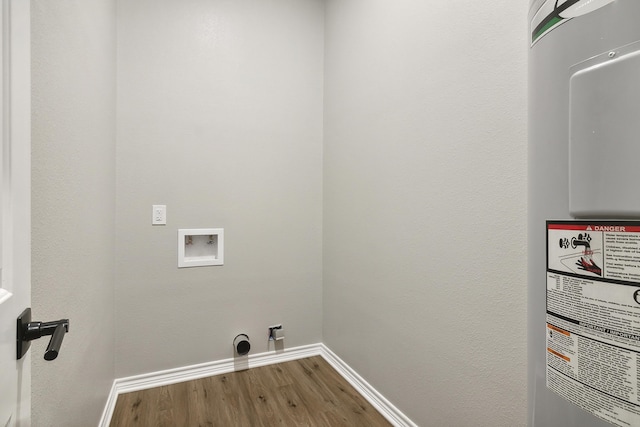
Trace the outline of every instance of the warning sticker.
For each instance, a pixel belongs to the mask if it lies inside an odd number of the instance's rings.
[[[625,222],[547,221],[547,282],[546,299],[547,321],[546,327],[547,387],[588,412],[616,426],[640,426],[640,222]]]

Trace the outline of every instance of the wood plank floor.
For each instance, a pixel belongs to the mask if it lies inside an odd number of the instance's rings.
[[[352,426],[373,427],[391,425],[320,356],[309,358],[196,380],[120,395],[116,403],[110,427],[159,427],[163,426],[180,427],[226,427],[313,426]]]

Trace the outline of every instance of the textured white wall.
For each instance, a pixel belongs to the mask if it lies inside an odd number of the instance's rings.
[[[323,3],[319,0],[252,0],[230,1],[190,0],[125,0],[118,2],[118,89],[116,330],[116,373],[119,377],[233,357],[232,339],[243,331],[252,338],[252,353],[268,351],[267,326],[282,322],[286,331],[285,346],[290,347],[321,342],[321,284]],[[177,229],[217,227],[225,228],[225,266],[177,269]],[[167,204],[168,225],[157,227],[151,225],[151,204]]]
[[[113,272],[114,268],[115,128],[115,2],[110,0],[57,1],[33,0],[32,5],[32,301],[34,320],[46,321],[69,317],[71,329],[64,339],[59,357],[50,363],[43,360],[48,338],[39,339],[31,345],[33,367],[32,394],[32,425],[37,426],[90,426],[98,423],[114,377]]]
[[[326,29],[322,0],[169,1],[127,0],[118,2],[118,142],[114,159],[114,8],[111,1],[34,2],[33,304],[35,316],[45,319],[69,316],[73,320],[59,360],[48,365],[34,356],[34,425],[93,425],[99,415],[111,378],[231,357],[231,340],[238,331],[251,335],[254,352],[267,351],[266,326],[280,321],[286,326],[288,347],[323,341],[419,425],[525,425],[525,157],[525,6],[514,2],[420,2],[416,0],[327,0]],[[225,227],[225,267],[176,269],[177,228]],[[150,226],[151,204],[168,204],[168,226]],[[113,342],[113,251],[115,245],[116,336],[115,355],[108,348]],[[113,238],[114,180],[117,186],[115,244]],[[324,131],[324,210],[322,200]]]
[[[526,2],[498,1],[328,0],[326,12],[324,190],[324,292],[323,329],[325,343],[420,426],[524,426],[526,414],[526,248]]]

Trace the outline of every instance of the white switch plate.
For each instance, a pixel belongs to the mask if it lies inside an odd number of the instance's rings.
[[[166,225],[166,205],[153,205],[152,208],[152,225]]]

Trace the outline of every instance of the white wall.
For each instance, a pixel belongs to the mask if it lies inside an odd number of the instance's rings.
[[[526,82],[526,2],[496,1],[328,0],[326,12],[324,191],[324,342],[420,426],[524,426],[526,416],[526,275]]]
[[[35,341],[30,350],[33,363],[32,402],[32,425],[37,426],[90,426],[98,423],[114,377],[113,347],[114,343],[113,305],[115,198],[115,2],[110,0],[57,1],[33,0],[32,6],[32,305],[34,320],[45,321],[70,318],[70,330],[64,339],[60,354],[55,361],[45,363],[43,359],[48,337]]]
[[[251,335],[254,353],[267,351],[266,326],[283,322],[289,347],[323,341],[419,425],[525,425],[526,401],[525,314],[525,105],[526,5],[515,2],[421,2],[417,0],[326,0],[306,0],[124,0],[117,3],[117,73],[114,77],[115,7],[107,0],[49,2],[34,0],[33,315],[46,320],[70,316],[72,324],[59,359],[49,365],[34,356],[34,425],[95,425],[112,378],[232,357],[231,340],[239,331]],[[176,269],[177,228],[225,227],[226,247],[224,267]],[[151,227],[151,204],[168,205],[168,225]],[[113,117],[117,79],[117,137]]]
[[[116,377],[124,376],[233,357],[232,339],[242,331],[252,338],[252,353],[268,351],[267,326],[280,322],[286,327],[286,347],[322,342],[321,285],[323,2],[319,0],[251,0],[229,1],[191,0],[126,0],[118,2],[118,98],[116,304]],[[217,227],[225,228],[225,266],[177,269],[177,229]],[[167,204],[168,225],[151,226],[151,204]]]

